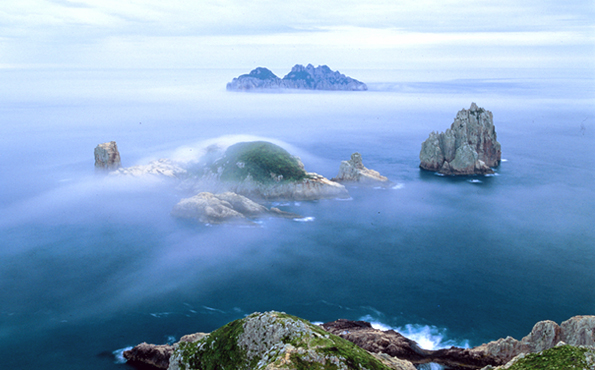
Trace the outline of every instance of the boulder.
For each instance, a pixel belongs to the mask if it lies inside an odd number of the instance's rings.
[[[363,185],[380,186],[388,186],[390,183],[387,178],[379,174],[377,171],[366,168],[363,164],[361,155],[356,152],[351,155],[351,159],[348,161],[342,161],[340,166],[338,175],[330,180],[342,183],[355,183]]]
[[[110,171],[115,170],[121,167],[121,161],[119,152],[115,141],[112,141],[97,145],[94,150],[95,166],[96,170],[106,170]]]
[[[203,223],[215,224],[227,222],[243,222],[253,218],[266,216],[290,218],[302,218],[299,215],[282,211],[276,208],[269,209],[243,196],[231,192],[227,192],[219,194],[214,194],[207,192],[202,192],[197,195],[190,198],[184,198],[172,208],[171,215],[178,218],[195,219]]]
[[[296,64],[288,74],[281,79],[272,72],[266,68],[260,67],[253,70],[248,74],[245,74],[233,79],[227,86],[227,90],[242,91],[246,91],[258,89],[293,89],[326,90],[365,91],[367,88],[366,84],[342,74],[337,71],[333,71],[326,65],[315,67],[309,63],[305,68],[303,65]]]
[[[470,109],[459,111],[451,127],[442,133],[432,132],[422,146],[420,153],[420,167],[425,170],[433,171],[448,175],[469,175],[494,173],[492,168],[499,166],[501,159],[501,146],[497,139],[492,113],[472,103]]]
[[[369,353],[350,342],[331,334],[305,320],[280,312],[254,313],[244,318],[232,322],[216,330],[197,342],[180,342],[174,346],[174,351],[169,361],[169,370],[187,369],[185,370],[218,368],[225,369],[304,369],[308,368],[359,369],[368,369],[387,370],[391,368]]]

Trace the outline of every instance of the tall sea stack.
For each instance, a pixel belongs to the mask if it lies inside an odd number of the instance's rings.
[[[420,154],[420,167],[426,170],[438,172],[447,175],[463,175],[490,174],[494,173],[492,167],[497,167],[501,160],[501,145],[496,139],[495,127],[493,123],[493,116],[490,111],[480,108],[473,102],[469,110],[463,109],[459,111],[451,127],[442,133],[432,132],[427,140],[423,142]]]

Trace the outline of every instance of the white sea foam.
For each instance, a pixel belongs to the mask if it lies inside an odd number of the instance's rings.
[[[482,181],[477,179],[469,179],[471,180],[466,180],[470,183],[475,183],[473,184],[482,183]]]
[[[413,324],[408,324],[402,327],[392,327],[381,322],[369,315],[365,315],[359,319],[370,323],[373,328],[385,331],[393,329],[409,339],[414,340],[421,348],[429,350],[435,350],[455,346],[465,348],[469,348],[469,344],[467,340],[461,341],[446,339],[446,329],[441,329],[434,326]],[[440,367],[435,369],[442,369]]]
[[[337,198],[334,200],[341,201],[351,201],[354,199],[351,197],[347,197],[349,198]]]
[[[313,222],[315,219],[315,217],[304,217],[302,218],[295,218],[294,221],[299,222]]]
[[[501,159],[501,162],[508,162],[508,160],[506,159]]]
[[[494,174],[486,174],[483,176],[488,177],[492,177],[501,176],[497,173],[492,173]]]
[[[398,190],[401,189],[402,189],[406,186],[402,183],[398,183],[391,188],[393,189]]]
[[[435,172],[434,175],[442,177],[446,175],[438,172]]]
[[[130,350],[134,347],[131,346],[130,347],[126,347],[121,349],[118,349],[112,352],[112,355],[113,353],[115,360],[113,361],[117,364],[123,364],[127,362],[127,361],[123,356],[123,352],[129,350]]]

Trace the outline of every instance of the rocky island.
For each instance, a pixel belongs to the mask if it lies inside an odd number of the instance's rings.
[[[423,142],[420,154],[420,167],[425,170],[437,172],[446,175],[465,175],[494,174],[493,167],[499,166],[501,159],[501,145],[496,139],[496,133],[492,113],[472,103],[470,109],[463,109],[459,111],[451,127],[442,133],[432,132],[427,140]]]
[[[144,364],[160,369],[176,370],[181,369],[191,370],[210,369],[215,367],[239,369],[343,369],[414,370],[416,365],[437,363],[454,370],[503,369],[527,370],[544,367],[547,363],[563,364],[561,368],[593,369],[595,365],[595,316],[576,316],[559,325],[551,321],[538,322],[529,335],[519,341],[509,337],[468,349],[454,347],[432,351],[423,349],[414,341],[406,338],[393,330],[384,331],[372,328],[370,323],[362,321],[339,320],[316,326],[305,320],[280,312],[253,313],[245,318],[234,321],[209,334],[199,333],[183,336],[179,342],[172,345],[158,345],[143,343],[123,353],[124,357],[133,364]],[[535,363],[543,365],[535,367]]]
[[[275,200],[283,199],[292,200],[312,200],[328,198],[348,198],[348,193],[345,187],[318,174],[306,171],[300,159],[291,155],[284,149],[272,143],[261,141],[237,143],[227,148],[222,157],[204,167],[204,172],[197,182],[193,185],[195,189],[211,188],[216,192],[229,191],[256,199]]]
[[[234,91],[245,91],[261,89],[292,89],[325,90],[362,91],[368,90],[366,84],[331,69],[325,65],[315,67],[309,63],[305,68],[303,65],[296,64],[286,76],[280,78],[267,68],[259,67],[253,70],[249,74],[245,74],[233,79],[227,86],[227,90]]]

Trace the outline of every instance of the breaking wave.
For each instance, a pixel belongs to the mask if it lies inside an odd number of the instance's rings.
[[[124,358],[123,353],[125,351],[131,350],[133,348],[131,345],[130,347],[126,347],[121,349],[118,349],[112,352],[112,353],[114,357],[114,363],[119,364],[123,364],[127,362],[128,361]]]

